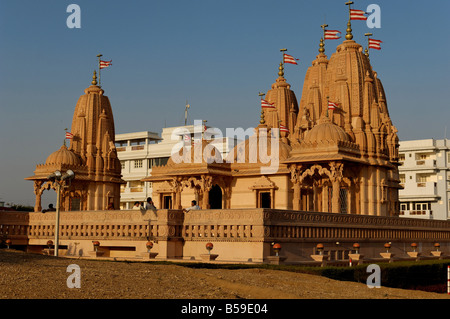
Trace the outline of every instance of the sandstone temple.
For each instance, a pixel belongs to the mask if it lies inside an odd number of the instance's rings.
[[[69,146],[64,145],[48,156],[45,163],[37,165],[33,175],[25,179],[33,181],[36,198],[34,213],[4,212],[0,215],[0,241],[33,252],[50,254],[53,249],[58,256],[168,260],[177,259],[231,262],[276,262],[318,264],[325,262],[348,263],[350,257],[356,262],[400,259],[441,258],[450,252],[450,222],[445,221],[399,218],[398,191],[400,187],[397,131],[390,118],[384,89],[379,76],[372,67],[367,50],[354,41],[349,19],[345,38],[329,58],[325,53],[324,38],[320,40],[319,52],[306,73],[299,100],[284,75],[284,62],[280,63],[277,78],[262,98],[269,107],[262,107],[259,122],[251,136],[235,148],[225,160],[205,137],[195,144],[188,144],[174,151],[166,165],[153,167],[151,176],[143,180],[153,182],[153,198],[158,210],[118,210],[120,197],[121,167],[115,146],[114,119],[110,101],[97,81],[95,71],[92,82],[76,104],[71,127],[72,138]],[[42,213],[41,198],[43,191],[57,189],[59,201],[56,212]],[[74,177],[61,185],[51,178],[53,173],[74,172]],[[194,198],[202,209],[184,212]]]

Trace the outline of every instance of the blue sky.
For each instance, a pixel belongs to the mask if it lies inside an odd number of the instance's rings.
[[[164,126],[183,125],[186,99],[191,104],[189,119],[206,119],[209,124],[225,131],[226,127],[252,127],[258,124],[260,111],[258,92],[266,92],[275,80],[281,56],[279,49],[287,47],[288,53],[300,59],[299,66],[287,65],[285,76],[299,100],[306,71],[316,56],[322,31],[320,25],[326,21],[330,29],[339,29],[344,35],[349,13],[344,1],[331,0],[305,1],[228,0],[224,1],[124,1],[0,0],[0,201],[34,205],[33,184],[23,178],[33,175],[36,164],[44,163],[47,156],[63,144],[65,127],[70,129],[73,112],[78,98],[89,85],[99,52],[108,60],[112,59],[114,65],[102,72],[102,86],[112,105],[117,133],[149,130],[159,133]],[[449,35],[447,29],[450,0],[436,0],[432,4],[416,1],[355,1],[354,8],[365,10],[369,4],[378,4],[381,9],[381,29],[369,29],[364,21],[352,21],[354,40],[365,45],[364,33],[372,32],[375,39],[383,40],[382,51],[371,51],[371,62],[385,88],[390,115],[401,140],[443,138],[450,119],[449,103],[445,95],[450,89]],[[81,7],[81,29],[68,29],[66,7],[73,2]],[[326,41],[326,54],[330,57],[342,40]]]

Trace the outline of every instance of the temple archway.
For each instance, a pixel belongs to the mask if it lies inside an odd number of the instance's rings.
[[[209,192],[209,201],[210,209],[222,209],[222,191],[220,187],[216,184],[215,184],[211,189]]]

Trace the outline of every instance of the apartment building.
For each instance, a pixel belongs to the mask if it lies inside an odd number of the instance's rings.
[[[440,140],[430,139],[421,140],[400,141],[399,152],[399,160],[401,164],[399,168],[399,175],[401,184],[404,188],[399,191],[400,211],[400,217],[418,218],[442,220],[449,220],[450,212],[449,194],[450,190],[450,154],[448,146],[450,140],[444,139]]]
[[[152,167],[166,164],[177,144],[184,141],[189,141],[198,138],[199,127],[194,125],[163,128],[161,136],[157,133],[148,131],[119,134],[115,134],[115,140],[118,157],[121,163],[122,169],[122,177],[126,184],[121,185],[120,209],[131,209],[136,201],[145,201],[147,197],[152,197],[152,182],[142,182],[141,179],[150,176],[152,171]],[[210,138],[213,139],[212,144],[221,152],[222,158],[225,158],[238,142],[237,138],[221,137],[218,135],[210,134]],[[212,130],[209,126],[208,131]]]

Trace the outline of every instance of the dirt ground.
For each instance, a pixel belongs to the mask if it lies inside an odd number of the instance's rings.
[[[19,251],[3,249],[0,252],[0,299],[236,299],[240,298],[249,299],[450,299],[447,294],[441,294],[381,287],[369,289],[364,283],[343,282],[312,275],[273,270],[259,269],[226,270],[214,269],[196,269],[170,264],[157,264],[150,262],[131,262],[60,258],[26,253]],[[72,272],[67,272],[67,267],[72,264],[80,266],[80,288],[68,288],[67,281]]]

